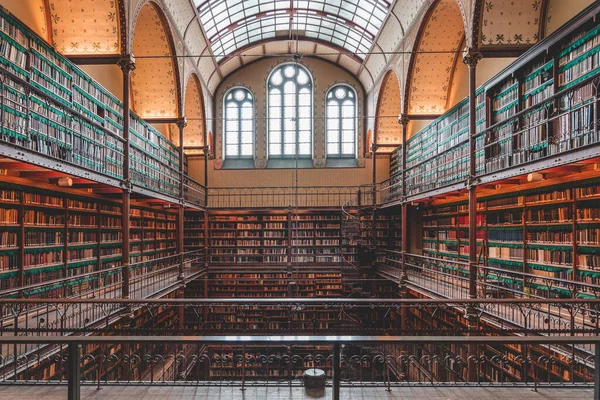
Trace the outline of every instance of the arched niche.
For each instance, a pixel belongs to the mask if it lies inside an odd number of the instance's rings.
[[[178,71],[173,57],[175,53],[172,39],[167,21],[161,9],[154,2],[147,2],[140,11],[136,21],[133,35],[133,54],[136,59],[136,68],[131,74],[132,88],[132,100],[133,110],[143,118],[179,118],[179,98]]]

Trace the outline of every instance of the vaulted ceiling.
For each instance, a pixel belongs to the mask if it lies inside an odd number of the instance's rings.
[[[464,26],[460,10],[455,0],[440,0],[428,13],[414,49],[415,54],[412,59],[409,78],[408,109],[409,114],[438,114],[443,112],[447,109],[453,71],[465,37]]]
[[[402,134],[401,125],[397,122],[401,112],[401,106],[400,83],[396,74],[394,71],[388,71],[383,79],[382,85],[380,89],[376,113],[377,117],[375,131],[375,142],[380,145],[391,144],[399,144],[402,140]]]
[[[175,54],[169,28],[161,11],[154,3],[148,2],[142,8],[136,20],[133,41],[133,53],[136,58],[136,68],[131,75],[133,108],[136,113],[144,118],[179,118],[179,101],[177,68],[172,56]]]

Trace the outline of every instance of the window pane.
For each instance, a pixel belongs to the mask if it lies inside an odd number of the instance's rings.
[[[252,156],[252,145],[250,144],[243,144],[241,147],[241,156]]]
[[[230,93],[225,96],[225,110],[224,139],[225,158],[234,158],[242,156],[251,156],[252,154],[254,135],[254,106],[251,94],[246,88],[234,88]]]
[[[344,143],[343,146],[343,154],[346,155],[353,155],[354,153],[354,144],[352,143]]]
[[[337,143],[329,143],[327,146],[327,151],[328,155],[338,155],[339,153],[339,144]]]
[[[301,143],[299,146],[299,154],[302,155],[311,155],[310,146],[311,148],[310,143]]]
[[[308,73],[303,67],[291,64],[280,66],[271,76],[270,84],[268,119],[270,156],[281,155],[287,155],[292,156],[296,154],[298,141],[306,143],[303,148],[304,154],[309,154],[312,140],[312,85]],[[280,144],[283,140],[283,151],[274,149],[271,145]]]
[[[281,148],[280,146],[275,144],[271,144],[269,147],[269,155],[276,156],[280,156],[281,154]]]

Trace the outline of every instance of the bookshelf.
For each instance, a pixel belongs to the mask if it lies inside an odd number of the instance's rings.
[[[533,279],[524,286],[522,280],[514,280],[514,288],[536,296],[571,297],[568,285],[554,282],[551,287],[544,281],[544,277],[594,284],[600,283],[600,187],[594,179],[590,179],[535,189],[479,198],[477,206],[477,220],[478,264],[500,269],[537,275],[539,279]],[[450,260],[468,260],[468,217],[467,202],[457,202],[430,206],[423,210],[423,255]],[[596,296],[592,293],[580,292],[579,296]],[[496,276],[491,273],[488,278],[494,280]]]
[[[105,177],[123,179],[123,159],[126,145],[130,147],[131,178],[134,186],[178,198],[180,194],[180,163],[178,149],[158,131],[133,113],[129,116],[131,124],[129,143],[123,141],[123,105],[118,99],[74,64],[57,52],[47,43],[25,27],[4,9],[0,9],[0,76],[1,130],[0,141],[61,162],[72,164]],[[87,178],[94,177],[81,171]]]
[[[208,213],[209,237],[211,252],[210,258],[211,263],[219,265],[239,263],[256,265],[261,264],[285,265],[289,264],[343,264],[341,252],[342,243],[341,232],[342,215],[340,210],[300,210],[293,212],[287,209],[269,210],[212,211]],[[192,222],[201,229],[202,222]],[[356,257],[355,252],[350,258]]]
[[[563,29],[549,36],[504,70],[476,90],[476,109],[475,163],[477,176],[485,176],[582,148],[600,142],[600,137],[593,121],[597,106],[597,90],[592,82],[600,72],[600,28],[594,18],[598,10],[594,9],[577,17]],[[410,199],[421,199],[430,191],[445,188],[453,191],[452,185],[465,182],[468,177],[469,163],[468,127],[469,119],[468,99],[464,99],[430,124],[409,138],[406,144],[406,191]],[[391,179],[401,179],[399,159],[400,147],[391,155],[390,174]],[[385,201],[397,200],[402,194],[388,196]],[[567,159],[561,159],[560,163],[567,163]]]
[[[72,190],[63,191],[32,187],[24,184],[7,182],[0,185],[0,287],[3,291],[23,286],[40,284],[69,277],[68,284],[35,286],[22,292],[24,296],[47,297],[57,297],[74,296],[95,288],[120,282],[122,258],[123,233],[121,204],[114,200],[92,195],[74,194]],[[131,248],[130,262],[152,261],[175,255],[177,250],[177,212],[155,208],[136,202],[131,206],[132,224],[130,228]],[[152,272],[151,268],[161,268],[159,264],[139,265],[143,270],[136,271],[137,275]]]

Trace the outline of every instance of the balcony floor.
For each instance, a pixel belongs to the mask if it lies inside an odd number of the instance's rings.
[[[194,399],[201,400],[302,400],[331,399],[331,389],[329,388],[324,396],[309,396],[302,387],[249,387],[243,393],[239,387],[193,387],[105,386],[98,392],[95,387],[82,386],[81,398],[88,400],[190,400]],[[408,387],[404,388],[393,388],[390,394],[383,388],[341,388],[341,400],[415,400],[419,399],[438,400],[524,399],[593,399],[593,389],[575,389],[561,388],[541,389],[536,393],[530,388],[497,388],[477,387],[463,388]],[[0,386],[0,399],[39,400],[64,400],[67,396],[67,386],[40,385],[34,386]]]

